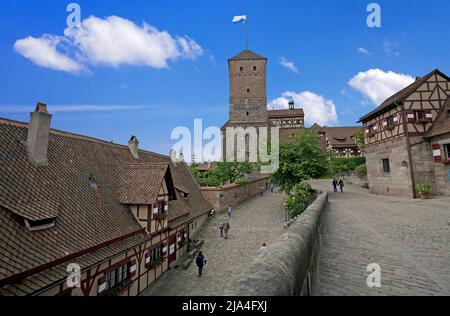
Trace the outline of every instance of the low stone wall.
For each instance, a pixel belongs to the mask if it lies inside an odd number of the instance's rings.
[[[269,180],[269,176],[265,177],[261,177],[257,179],[253,180],[247,185],[239,185],[233,184],[220,187],[204,187],[200,189],[204,197],[214,208],[218,212],[225,212],[229,205],[233,207],[238,205],[247,200],[255,196],[261,192],[261,187],[268,188]]]
[[[351,184],[359,186],[364,186],[362,185],[368,184],[368,180],[367,176],[362,178],[358,176],[355,172],[350,172],[346,173],[343,173],[336,175],[337,180],[338,179],[342,178],[346,185],[347,184]],[[331,182],[330,185],[331,187]]]
[[[323,217],[328,206],[328,193],[322,193],[319,197],[289,229],[280,239],[269,247],[267,252],[261,255],[240,275],[227,287],[224,293],[225,296],[260,296],[264,297],[281,296],[312,296],[317,293],[318,285],[318,263],[321,245],[320,236]]]

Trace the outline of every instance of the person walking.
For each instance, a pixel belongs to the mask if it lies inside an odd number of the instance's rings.
[[[228,212],[228,217],[231,218],[232,216],[232,207],[230,206],[229,205],[228,210],[227,214]]]
[[[261,186],[260,189],[260,194],[262,198],[264,195],[264,191],[265,191],[264,187]]]
[[[338,182],[336,178],[335,179],[334,177],[333,182],[334,193],[337,193],[338,192],[337,185],[338,187]]]
[[[268,249],[266,244],[264,243],[260,249],[260,254],[262,254],[266,253]]]
[[[345,185],[343,180],[341,179],[340,178],[339,185],[341,193],[344,193],[344,187]]]
[[[196,260],[196,263],[199,269],[199,277],[200,279],[203,275],[203,270],[207,262],[207,261],[204,255],[203,256],[203,252],[200,252]]]
[[[224,238],[224,228],[225,224],[223,222],[222,224],[219,228],[220,236],[222,238]]]
[[[225,225],[224,223],[224,238],[227,239],[228,239],[229,231],[231,227],[230,228],[230,224],[228,221]]]
[[[270,191],[271,189],[271,193],[274,193],[274,184],[271,184]]]

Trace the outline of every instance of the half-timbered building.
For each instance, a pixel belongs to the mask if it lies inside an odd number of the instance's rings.
[[[132,136],[127,147],[88,137],[50,129],[51,117],[45,104],[39,104],[31,115],[29,124],[0,118],[0,296],[137,296],[162,275],[188,251],[188,243],[206,219],[211,207],[202,196],[198,185],[185,162],[174,164],[168,157],[140,150],[137,138]]]
[[[436,120],[441,113],[446,111],[446,104],[450,95],[450,78],[439,70],[434,70],[425,76],[416,78],[415,82],[389,98],[373,111],[359,120],[364,124],[369,184],[371,193],[416,198],[416,185],[422,183],[432,185],[434,194],[441,194],[445,193],[437,185],[443,181],[448,182],[449,178],[443,179],[443,174],[434,172],[434,164],[433,151],[437,152],[436,145],[431,143],[427,134],[433,126],[443,124]],[[450,194],[447,190],[445,194]]]

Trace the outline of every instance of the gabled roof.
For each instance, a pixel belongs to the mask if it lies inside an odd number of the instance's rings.
[[[280,118],[285,118],[304,117],[305,115],[304,110],[302,109],[292,109],[294,110],[287,109],[284,109],[280,110],[269,110],[268,112],[269,118],[273,119]]]
[[[358,123],[367,121],[374,117],[379,115],[397,105],[399,105],[403,102],[413,93],[428,80],[434,75],[437,74],[441,76],[450,81],[450,78],[439,70],[435,69],[424,77],[419,78],[413,83],[390,97],[374,110],[361,118]]]
[[[433,124],[429,131],[427,133],[425,137],[430,138],[439,136],[450,133],[450,96],[449,96],[444,106],[441,110],[436,120]]]
[[[326,135],[329,142],[332,147],[352,147],[357,146],[356,142],[354,141],[353,136],[362,128],[356,126],[354,127],[329,127],[325,128]]]
[[[166,177],[166,175],[170,176],[170,173],[168,164],[125,164],[120,166],[118,172],[118,192],[121,203],[129,205],[151,205],[156,201],[162,187],[163,181]]]
[[[229,60],[266,60],[268,59],[257,54],[250,50],[245,50],[243,51],[234,57]]]

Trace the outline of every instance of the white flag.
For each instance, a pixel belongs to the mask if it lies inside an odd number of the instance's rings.
[[[234,17],[232,22],[234,23],[238,23],[244,21],[248,20],[247,19],[247,16],[245,15],[241,16],[236,16]]]

